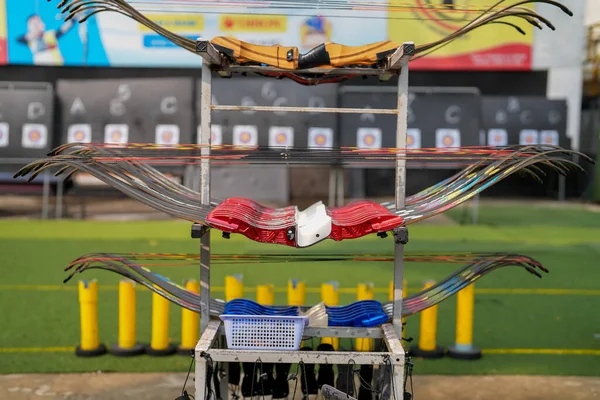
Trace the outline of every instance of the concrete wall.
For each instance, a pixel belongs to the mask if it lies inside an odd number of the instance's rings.
[[[551,21],[556,27],[555,32],[549,29],[535,30],[533,57],[533,69],[538,70],[548,70],[547,96],[552,99],[567,99],[569,113],[567,124],[567,134],[572,141],[572,146],[579,150],[580,134],[581,103],[583,80],[583,62],[586,43],[586,31],[585,24],[590,15],[588,14],[590,9],[600,15],[600,0],[566,0],[562,2],[573,11],[574,15],[571,18],[555,7],[545,4],[536,4],[536,11]]]
[[[585,15],[585,25],[588,26],[592,24],[600,21],[600,1],[596,0],[587,0],[586,10]]]

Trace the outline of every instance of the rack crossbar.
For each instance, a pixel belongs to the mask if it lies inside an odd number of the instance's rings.
[[[398,109],[387,109],[343,108],[310,107],[295,107],[273,106],[258,106],[224,105],[212,105],[210,109],[222,111],[238,111],[285,112],[323,113],[336,113],[367,114],[365,113],[374,114],[383,114],[398,115]]]
[[[357,365],[384,365],[388,363],[389,353],[377,352],[345,352],[297,351],[284,352],[278,351],[235,350],[223,349],[212,349],[208,352],[212,360],[218,362],[233,362],[254,363],[259,359],[264,363],[298,363],[302,362],[305,364],[348,364],[348,359],[352,359]]]
[[[313,74],[333,77],[338,76],[346,76],[350,75],[363,76],[381,76],[395,74],[398,72],[392,70],[368,67],[357,67],[353,68],[349,67],[341,68],[328,68],[318,67],[306,69],[285,69],[276,67],[266,66],[238,65],[226,65],[222,66],[217,66],[213,69],[237,73],[263,73],[267,72],[272,73],[290,73],[299,75],[306,74]]]
[[[305,339],[315,337],[319,338],[326,337],[349,338],[365,338],[380,339],[384,337],[381,328],[343,327],[306,327],[304,329],[303,336]],[[218,332],[219,335],[225,335],[225,328],[221,325]]]
[[[256,362],[259,358],[261,362],[276,363],[297,363],[302,362],[306,364],[346,364],[350,358],[358,365],[381,365],[390,364],[403,365],[405,356],[402,346],[391,324],[385,324],[380,328],[373,328],[379,331],[379,337],[383,337],[388,348],[387,352],[346,352],[334,351],[330,352],[316,351],[281,351],[222,349],[212,348],[216,339],[221,334],[223,326],[220,320],[211,320],[201,337],[195,350],[197,361],[204,361],[209,357],[212,361],[221,362]],[[356,331],[363,331],[361,328]]]
[[[274,73],[313,74],[332,76],[354,75],[361,76],[388,76],[398,73],[415,53],[415,46],[414,42],[406,42],[400,45],[394,53],[387,57],[383,66],[375,67],[344,67],[326,68],[320,67],[290,70],[271,66],[251,65],[242,65],[232,64],[214,47],[210,41],[203,39],[197,39],[196,44],[196,52],[203,58],[205,62],[211,65],[213,70],[218,72],[222,71],[240,73],[263,73],[267,72]]]

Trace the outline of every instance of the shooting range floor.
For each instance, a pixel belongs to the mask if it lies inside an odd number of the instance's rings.
[[[181,392],[185,379],[186,373],[151,373],[143,374],[121,373],[99,374],[44,374],[8,375],[0,376],[0,398],[9,398],[13,400],[35,400],[41,397],[74,400],[112,400],[131,399],[160,400],[175,399]],[[430,375],[413,377],[415,398],[430,400],[477,400],[500,399],[523,400],[580,400],[597,399],[600,395],[600,377],[528,376],[449,376]],[[189,379],[187,385],[188,393],[194,394],[193,382]],[[295,399],[301,399],[299,388]]]
[[[483,206],[479,215],[483,225],[411,225],[407,252],[514,252],[534,257],[551,270],[541,280],[517,268],[505,268],[482,278],[475,286],[474,344],[484,350],[484,358],[467,363],[449,359],[433,360],[415,359],[415,374],[490,375],[515,375],[600,376],[600,312],[600,213],[577,208],[546,209],[540,206]],[[190,224],[182,221],[50,221],[0,219],[0,308],[2,315],[0,334],[0,373],[160,372],[185,372],[190,364],[185,357],[175,356],[157,359],[144,356],[122,360],[109,355],[92,359],[76,358],[74,348],[79,342],[79,308],[77,298],[77,279],[99,279],[99,332],[101,341],[109,345],[117,341],[118,276],[104,271],[91,270],[64,285],[65,266],[80,255],[95,252],[151,252],[198,253],[198,242],[189,238]],[[347,304],[356,299],[352,289],[360,282],[374,282],[376,299],[385,301],[393,271],[391,263],[377,263],[339,262],[330,264],[311,263],[248,265],[215,265],[212,271],[213,295],[222,298],[224,277],[230,274],[243,274],[247,297],[254,298],[256,284],[273,283],[276,287],[276,303],[286,302],[285,285],[293,278],[307,281],[307,303],[318,303],[320,283],[336,279],[345,290],[340,295],[340,303]],[[308,254],[391,254],[391,241],[373,237],[341,242],[326,241],[307,250],[258,244],[238,236],[226,241],[216,233],[212,243],[215,254],[299,253]],[[406,274],[410,293],[416,293],[427,279],[439,280],[458,268],[456,264],[407,263]],[[455,299],[449,299],[438,307],[438,343],[446,347],[455,341]],[[148,290],[140,289],[137,296],[137,334],[140,341],[149,342],[151,327],[151,297]],[[152,267],[154,271],[177,281],[198,277],[198,266],[183,267]],[[179,308],[171,306],[170,336],[176,344],[180,339],[181,313]],[[416,315],[407,318],[407,337],[418,337],[420,317]],[[459,221],[463,212],[460,208],[449,214]],[[342,343],[347,349],[353,343]]]

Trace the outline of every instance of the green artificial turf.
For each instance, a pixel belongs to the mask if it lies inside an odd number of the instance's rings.
[[[508,204],[490,204],[482,201],[478,209],[478,225],[509,227],[514,226],[518,227],[529,226],[562,227],[595,228],[600,227],[600,208],[596,207],[594,211],[582,205],[571,205],[567,207],[563,207],[559,204],[545,203],[520,205]],[[465,224],[471,224],[473,216],[473,204],[469,203],[449,210],[446,214],[458,223]]]
[[[63,286],[64,268],[71,260],[89,252],[199,252],[199,242],[190,238],[189,224],[173,221],[147,222],[0,221],[0,307],[2,318],[0,333],[0,373],[108,371],[188,371],[189,358],[178,356],[157,359],[145,356],[129,359],[116,358],[109,355],[93,359],[79,359],[71,352],[25,352],[23,348],[69,347],[77,345],[79,338],[79,311],[76,288],[78,279],[99,279],[99,328],[101,341],[109,345],[117,341],[117,276],[104,271],[91,270]],[[535,220],[538,225],[523,223],[519,226],[411,226],[407,252],[503,251],[520,253],[536,258],[549,268],[550,273],[539,279],[516,267],[496,271],[476,282],[476,289],[496,288],[569,289],[600,290],[600,225],[588,224],[582,228],[564,223],[553,225]],[[497,294],[476,294],[474,333],[475,345],[485,349],[600,349],[600,341],[593,336],[600,331],[599,295]],[[283,288],[290,278],[305,280],[309,288],[315,288],[325,281],[336,280],[343,288],[354,287],[360,282],[373,282],[378,290],[376,299],[387,300],[386,290],[393,274],[393,263],[323,262],[255,265],[214,265],[211,275],[213,285],[222,288],[226,274],[243,273],[246,288],[269,282]],[[461,374],[466,373],[514,373],[588,375],[600,375],[600,357],[584,355],[541,355],[487,354],[480,361],[470,362],[451,360],[415,360],[415,373]],[[385,240],[373,237],[341,242],[326,241],[310,249],[296,249],[255,243],[238,236],[227,241],[214,234],[212,244],[214,253],[294,253],[313,254],[342,253],[392,253],[391,237]],[[416,290],[427,279],[440,280],[459,267],[455,264],[408,263],[405,271],[409,287]],[[447,346],[453,344],[455,325],[455,299],[451,298],[438,307],[438,343]],[[137,298],[137,333],[140,341],[149,342],[151,327],[151,294],[146,290],[139,290]],[[198,267],[155,267],[154,271],[180,282],[186,278],[198,278]],[[181,310],[171,304],[170,336],[175,344],[180,340]],[[408,318],[406,337],[418,337],[419,315]],[[355,300],[353,295],[343,293],[340,298],[343,305]],[[307,296],[307,303],[318,302],[318,294],[310,292]],[[285,303],[285,293],[277,292],[276,302]],[[223,292],[215,291],[214,296],[223,297]],[[247,296],[253,299],[255,294],[249,290]]]

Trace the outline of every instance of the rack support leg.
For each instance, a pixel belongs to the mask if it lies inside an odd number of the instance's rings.
[[[216,333],[211,331],[210,314],[210,230],[206,229],[201,237],[200,250],[200,329],[201,339],[197,347],[196,356],[196,392],[195,399],[205,400],[207,384],[212,384],[206,381],[207,360],[198,354],[198,348],[201,348],[205,334],[210,334],[214,340]],[[212,73],[209,64],[205,60],[202,64],[201,91],[201,109],[200,120],[201,126],[200,139],[202,159],[200,163],[200,184],[201,204],[205,206],[210,205],[210,162],[208,156],[210,156],[211,132]],[[212,345],[212,339],[204,351]]]
[[[405,227],[400,227],[394,231],[394,281],[393,304],[393,315],[392,322],[397,335],[400,339],[402,336],[402,312],[404,257],[404,246],[408,239],[407,231]],[[404,153],[406,148],[406,143],[408,124],[408,63],[404,62],[398,80],[398,98],[397,103],[398,113],[397,118],[396,147],[398,152]],[[405,207],[406,175],[406,158],[401,155],[396,161],[395,202],[397,211]]]

